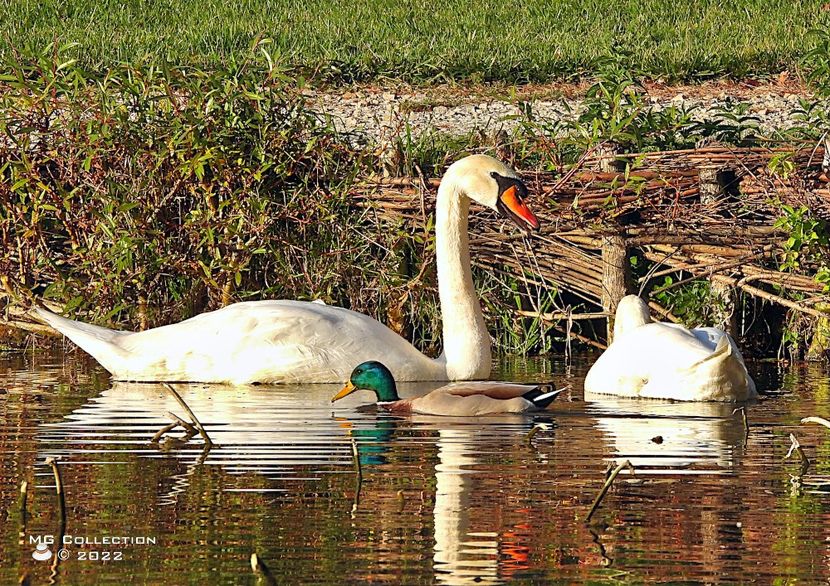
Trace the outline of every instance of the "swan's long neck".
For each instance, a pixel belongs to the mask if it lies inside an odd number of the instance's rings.
[[[469,198],[458,191],[451,177],[445,177],[439,187],[436,208],[436,254],[439,294],[443,323],[443,342],[447,373],[449,380],[465,380],[489,377],[491,358],[490,340],[472,279],[469,250],[468,224]]]
[[[626,295],[618,304],[615,316],[614,331],[614,339],[618,339],[623,334],[646,324],[651,323],[651,319],[648,306],[642,299],[634,295]]]

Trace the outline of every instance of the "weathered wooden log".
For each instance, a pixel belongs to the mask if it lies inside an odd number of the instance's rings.
[[[631,289],[631,277],[626,244],[624,238],[618,234],[604,236],[601,259],[602,265],[602,309],[609,314],[607,321],[607,340],[609,344],[613,341],[614,317],[619,302]]]
[[[733,336],[737,333],[738,325],[737,320],[738,294],[734,287],[719,281],[711,281],[712,296],[715,303],[715,321],[713,325],[722,329]],[[718,165],[705,165],[699,167],[700,199],[702,205],[718,205],[721,199],[727,196],[727,181],[731,180],[731,176],[727,178],[729,170]]]
[[[607,173],[612,173],[618,170],[617,161],[617,155],[619,151],[619,147],[615,144],[611,143],[601,143],[596,149],[596,165],[600,172]]]

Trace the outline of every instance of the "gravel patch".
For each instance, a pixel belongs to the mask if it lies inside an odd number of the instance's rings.
[[[369,89],[336,93],[315,92],[309,97],[320,112],[331,116],[337,130],[353,135],[355,142],[383,144],[407,133],[416,137],[428,131],[457,135],[481,132],[490,135],[515,129],[522,115],[519,102],[514,99],[483,96],[465,95],[457,90],[441,95],[440,91],[407,90],[385,91]],[[707,96],[697,88],[690,95],[680,91],[674,95],[665,90],[646,95],[656,109],[674,106],[696,109],[692,116],[699,120],[711,120],[724,110],[737,111],[739,106],[742,114],[757,117],[762,133],[768,134],[794,127],[799,121],[793,117],[800,108],[800,99],[814,99],[805,91],[748,91],[736,85],[734,91],[722,89]],[[583,109],[583,98],[576,96],[530,97],[523,102],[530,106],[535,120],[555,123],[576,118]]]

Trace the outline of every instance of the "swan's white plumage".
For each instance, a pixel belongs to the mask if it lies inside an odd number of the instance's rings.
[[[631,295],[622,299],[617,309],[614,341],[589,370],[585,380],[585,392],[633,397],[652,398],[692,401],[740,401],[757,397],[755,385],[748,373],[739,350],[728,334],[715,328],[688,329],[679,325],[655,322],[648,316],[647,306],[639,297]]]
[[[399,381],[428,380],[463,380],[488,377],[490,369],[490,342],[471,277],[467,230],[467,214],[470,198],[495,210],[499,197],[499,186],[492,174],[516,178],[515,172],[497,160],[483,155],[474,155],[458,161],[447,170],[439,188],[436,212],[436,255],[443,320],[444,355],[431,360],[393,331],[366,315],[322,303],[283,300],[239,303],[177,323],[141,332],[119,332],[70,320],[38,308],[39,316],[98,360],[118,380],[151,381],[185,381],[242,384],[246,383],[339,382],[347,378],[355,364],[381,358]]]
[[[239,303],[174,324],[142,332],[126,333],[97,328],[115,334],[107,338],[105,334],[87,331],[90,326],[62,318],[44,310],[37,310],[41,317],[95,357],[118,379],[139,381],[184,380],[207,382],[247,383],[336,382],[348,377],[354,364],[381,356],[396,366],[402,380],[441,380],[443,363],[429,359],[396,333],[370,317],[347,309],[310,302],[275,300]]]

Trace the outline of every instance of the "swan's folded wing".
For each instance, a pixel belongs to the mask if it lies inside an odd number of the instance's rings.
[[[155,376],[156,380],[194,380],[241,383],[256,382],[282,383],[299,382],[343,382],[356,364],[368,360],[387,359],[394,365],[393,374],[400,380],[412,380],[413,375],[405,369],[431,363],[405,340],[372,318],[346,309],[322,304],[293,301],[262,301],[240,303],[175,324],[129,335],[119,342],[132,356],[132,365],[145,381]],[[124,378],[137,378],[129,371]]]

